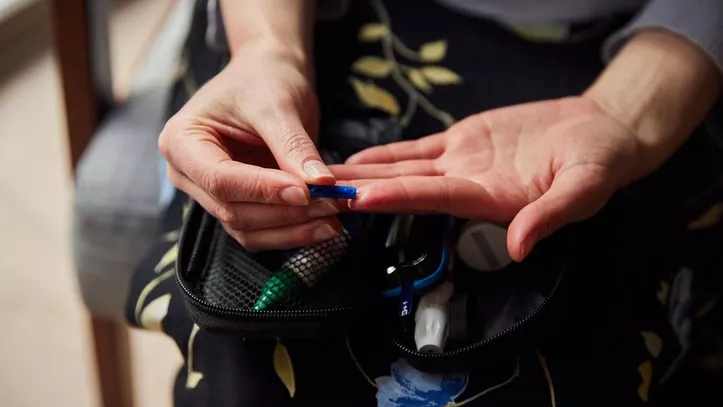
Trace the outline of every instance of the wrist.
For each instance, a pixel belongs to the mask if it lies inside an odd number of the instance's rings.
[[[718,96],[721,85],[720,75],[713,63],[705,53],[687,40],[674,34],[658,30],[650,30],[641,32],[632,38],[584,95],[595,102],[630,130],[639,146],[640,154],[637,176],[643,176],[655,169],[681,145],[704,118]]]
[[[249,47],[264,50],[262,56],[271,56],[296,65],[302,72],[309,73],[315,11],[315,1],[311,0],[296,1],[284,0],[220,0],[225,29],[232,57],[244,53]]]
[[[262,36],[248,38],[231,49],[231,56],[232,60],[240,59],[249,60],[247,59],[262,60],[270,59],[278,63],[282,63],[292,65],[308,79],[311,77],[311,64],[308,51],[303,44],[295,44],[283,41],[271,35],[264,35]]]

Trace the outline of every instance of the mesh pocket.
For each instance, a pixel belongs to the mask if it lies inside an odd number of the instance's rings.
[[[302,248],[291,255],[281,266],[277,272],[258,262],[218,225],[216,225],[215,240],[206,271],[199,282],[197,291],[211,304],[234,309],[260,309],[259,304],[266,298],[273,297],[273,309],[282,310],[306,308],[309,302],[305,298],[306,289],[315,287],[326,274],[341,262],[347,252],[350,238],[347,232],[336,238],[314,246]]]
[[[267,280],[271,277],[273,272],[251,258],[236,241],[225,232],[222,227],[216,224],[215,238],[217,243],[213,247],[205,276],[200,279],[199,290],[202,297],[212,304],[229,308],[247,309],[251,308],[256,300],[260,295],[262,288]]]
[[[337,334],[368,320],[368,311],[372,308],[377,288],[371,285],[366,261],[369,222],[363,221],[363,217],[355,214],[343,214],[340,218],[345,233],[340,237],[315,246],[292,250],[249,253],[224,230],[222,226],[199,205],[194,203],[185,222],[180,241],[177,265],[177,277],[192,320],[202,328],[227,333],[238,333],[251,338],[293,337],[306,338]],[[275,302],[265,301],[281,293]],[[290,284],[294,290],[288,290]]]
[[[343,235],[333,239],[314,246],[303,248],[296,254],[291,257],[282,267],[291,271],[302,281],[304,285],[310,288],[316,285],[319,279],[341,260],[346,253],[348,247],[349,239],[348,233],[344,231]]]

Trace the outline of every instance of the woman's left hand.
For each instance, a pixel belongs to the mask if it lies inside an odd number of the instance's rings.
[[[512,258],[521,261],[537,242],[568,223],[585,219],[596,213],[617,189],[655,170],[686,140],[703,119],[718,97],[721,87],[720,71],[706,53],[688,40],[663,30],[642,30],[630,39],[583,96],[518,105],[486,112],[465,119],[445,132],[418,140],[371,148],[350,158],[346,164],[332,169],[338,180],[350,180],[359,187],[357,199],[350,202],[351,209],[385,212],[418,212],[447,213],[461,217],[509,224],[507,245]]]
[[[596,213],[616,190],[640,175],[637,159],[639,144],[632,130],[591,99],[582,96],[514,106],[481,113],[461,121],[445,132],[420,139],[371,148],[354,155],[343,165],[330,167],[338,180],[347,180],[358,188],[357,199],[349,202],[352,209],[361,211],[399,213],[448,213],[462,218],[483,220],[506,224],[511,221],[508,234],[508,249],[513,259],[522,260],[537,242],[568,223],[585,219]]]

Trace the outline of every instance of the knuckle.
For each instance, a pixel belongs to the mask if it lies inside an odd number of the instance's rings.
[[[305,155],[310,150],[315,148],[313,141],[310,138],[302,129],[289,129],[284,132],[282,136],[283,140],[283,144],[285,147],[285,153],[290,156],[296,156]]]
[[[381,145],[383,146],[378,146],[379,152],[390,157],[390,161],[393,162],[399,162],[400,160],[398,155],[396,151],[389,145]]]
[[[236,233],[235,239],[236,239],[239,244],[247,250],[247,251],[252,253],[258,251],[258,249],[252,244],[246,235],[247,234],[241,233]]]
[[[248,215],[237,209],[232,210],[233,213],[232,218],[229,222],[234,229],[242,231],[248,231],[253,229],[252,223],[249,219],[253,219],[253,215]]]
[[[439,211],[444,211],[449,209],[451,205],[452,201],[452,192],[451,187],[447,179],[442,179],[440,185],[440,193],[441,199],[439,204],[436,210]]]
[[[412,201],[411,196],[404,183],[400,180],[396,180],[396,183],[399,190],[400,194],[401,197],[404,202],[414,202]]]
[[[233,220],[229,222],[235,229],[243,231],[251,230],[252,226],[247,217],[243,215],[236,211],[234,212]]]
[[[291,224],[293,225],[297,224],[302,223],[308,220],[306,213],[305,208],[294,207],[288,206],[284,206],[282,210],[282,215],[287,224]]]
[[[273,97],[275,107],[280,113],[285,114],[292,113],[297,111],[297,102],[293,96],[286,92],[280,92]]]
[[[254,252],[259,250],[250,244],[250,240],[244,232],[238,231],[229,227],[224,224],[224,228],[229,236],[230,236],[245,249],[250,252]]]
[[[238,221],[238,217],[235,211],[228,206],[227,205],[219,204],[215,211],[215,215],[218,220],[222,223],[228,225],[235,225]]]
[[[263,102],[258,104],[256,114],[261,117],[268,118],[276,118],[286,116],[290,114],[297,114],[297,103],[293,96],[283,90],[275,89],[271,89],[267,94]]]
[[[276,192],[268,183],[264,181],[264,173],[265,169],[260,167],[255,169],[253,176],[249,177],[249,181],[247,185],[248,191],[251,192],[250,196],[254,196],[257,201],[264,203],[273,204],[276,200]]]
[[[291,235],[291,239],[295,243],[301,245],[308,245],[314,243],[314,233],[316,229],[324,223],[323,221],[317,221],[309,224],[294,228],[294,229]]]
[[[244,247],[249,253],[255,253],[261,251],[263,248],[257,243],[256,239],[250,238],[246,234],[240,233],[236,238],[240,245]]]
[[[167,159],[169,159],[171,152],[171,143],[169,139],[170,138],[169,134],[168,125],[166,125],[159,135],[158,142],[158,148],[161,155]]]
[[[173,147],[173,141],[174,135],[178,130],[177,120],[174,116],[165,123],[163,128],[160,133],[158,140],[158,144],[159,152],[167,159],[169,159],[171,155]]]
[[[259,103],[254,111],[254,116],[265,119],[271,119],[276,116],[275,111],[274,105],[266,100]]]
[[[201,187],[206,190],[209,194],[219,200],[223,200],[226,194],[226,190],[228,186],[227,183],[221,175],[217,171],[211,170],[207,170],[202,173],[201,178]]]

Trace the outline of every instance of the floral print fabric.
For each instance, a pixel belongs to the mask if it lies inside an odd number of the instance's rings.
[[[723,307],[720,298],[723,281],[723,176],[720,135],[700,130],[664,167],[647,179],[622,191],[586,227],[594,232],[568,282],[571,293],[552,340],[540,342],[537,349],[513,349],[509,360],[489,366],[482,361],[468,373],[419,372],[393,350],[388,339],[372,333],[355,333],[346,338],[322,338],[310,341],[284,339],[254,340],[202,331],[190,319],[172,274],[187,198],[178,192],[169,208],[163,234],[135,274],[128,303],[128,321],[141,328],[160,331],[174,339],[185,360],[174,389],[176,406],[411,406],[589,406],[613,404],[666,406],[723,404]],[[429,1],[414,0],[354,1],[343,18],[317,25],[317,88],[322,109],[321,142],[335,162],[365,147],[441,132],[455,120],[494,107],[580,93],[603,68],[597,52],[601,39],[594,38],[572,44],[538,43],[521,38],[507,27],[454,13]],[[175,111],[229,59],[226,53],[209,49],[204,40],[206,9],[198,6],[169,110]]]

